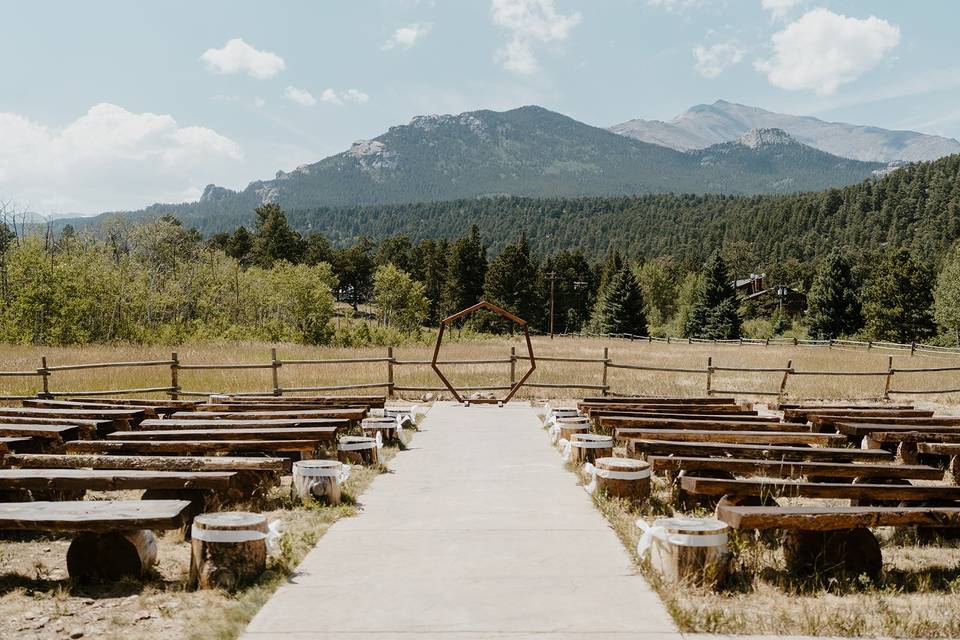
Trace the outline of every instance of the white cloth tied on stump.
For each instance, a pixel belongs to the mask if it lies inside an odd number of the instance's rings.
[[[372,442],[368,441],[341,443],[338,444],[338,449],[342,451],[346,451],[365,450],[375,448],[379,450],[383,448],[383,440],[380,432],[377,432],[374,438],[371,438]]]
[[[595,467],[592,463],[587,462],[582,466],[583,471],[590,476],[590,483],[584,487],[587,492],[591,494],[595,492],[597,484],[596,479],[599,477],[611,479],[628,480],[638,480],[651,477],[651,472],[649,468],[630,471],[624,471],[603,469]]]
[[[674,518],[657,518],[652,525],[641,519],[636,520],[636,524],[643,532],[637,547],[637,552],[642,558],[649,551],[654,539],[677,546],[700,547],[708,547],[721,546],[726,547],[728,539],[726,529],[720,533],[700,535],[681,534],[668,532],[666,524],[678,521]]]
[[[282,523],[279,519],[268,522],[268,531],[264,532],[253,530],[231,529],[233,530],[206,529],[198,528],[195,524],[191,525],[191,538],[197,540],[215,543],[238,543],[265,540],[268,554],[274,553],[278,548],[277,542],[282,535]]]

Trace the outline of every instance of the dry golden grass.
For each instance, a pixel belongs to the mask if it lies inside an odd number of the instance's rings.
[[[885,371],[892,353],[894,367],[931,367],[960,365],[960,356],[910,356],[902,353],[834,348],[649,343],[574,337],[555,338],[535,337],[533,341],[535,355],[601,359],[606,346],[613,362],[663,367],[704,368],[710,356],[714,366],[785,367],[789,360],[797,371]],[[280,359],[324,359],[386,356],[386,347],[372,347],[351,349],[263,343],[209,343],[173,347],[100,345],[70,348],[58,348],[8,345],[0,346],[0,370],[36,370],[44,354],[51,365],[110,361],[163,360],[176,350],[183,364],[246,363],[268,363],[272,346],[277,348]],[[170,385],[169,366],[53,372],[50,378],[51,391],[159,387]],[[325,386],[387,382],[387,364],[379,363],[284,365],[278,373],[281,387]],[[671,395],[695,396],[705,394],[705,374],[650,372],[610,368],[607,375],[612,394]],[[787,398],[877,398],[883,394],[885,378],[881,376],[791,376],[786,387]],[[272,384],[269,369],[180,371],[179,384],[186,391],[270,391]],[[527,352],[519,336],[444,342],[442,359],[508,359],[511,345],[519,355]],[[598,362],[564,363],[540,361],[530,383],[601,384],[603,366]],[[777,392],[783,374],[778,372],[718,372],[713,375],[712,388],[749,398],[751,391]],[[508,386],[510,365],[500,361],[494,364],[446,366],[444,371],[456,386]],[[899,373],[893,377],[893,389],[927,389],[960,388],[960,372]],[[442,385],[428,365],[396,365],[395,384],[405,387],[437,387]],[[41,389],[39,379],[0,377],[0,395],[32,395]],[[521,390],[518,398],[566,398],[600,393],[582,389],[541,389],[529,387]],[[429,360],[434,349],[430,344],[396,348],[394,354],[399,361]],[[946,403],[956,402],[960,393],[921,397],[917,399]],[[402,392],[402,397],[421,398],[425,392]],[[519,378],[524,370],[523,361],[518,361],[515,375]],[[380,393],[384,389],[371,389],[363,393]],[[893,399],[910,399],[895,394]]]

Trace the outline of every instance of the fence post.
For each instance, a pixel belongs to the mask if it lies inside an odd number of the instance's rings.
[[[668,335],[667,334],[666,341],[668,345],[671,344],[671,337]]]
[[[281,363],[277,358],[277,352],[276,348],[271,348],[271,369],[272,373],[273,395],[276,396],[281,396],[281,390],[279,384],[279,376],[278,374]]]
[[[47,368],[47,361],[45,356],[41,356],[41,367],[37,372],[41,374],[42,386],[42,397],[48,399],[52,398],[49,392],[49,384],[48,379],[50,375],[50,372]]]
[[[885,379],[885,385],[883,397],[884,400],[889,400],[889,395],[891,387],[892,381],[892,377],[895,372],[893,368],[893,355],[888,356],[888,370],[887,375]]]
[[[910,356],[915,356],[916,344],[915,342],[911,342]]]
[[[787,365],[782,378],[779,390],[778,401],[783,399],[784,394],[787,383],[788,377],[792,369],[792,359],[787,361]]]
[[[743,347],[743,339],[741,335],[739,338],[739,346]]]
[[[171,389],[168,393],[172,400],[177,400],[179,397],[178,371],[179,365],[178,356],[177,352],[171,352],[170,379],[170,385]]]
[[[832,349],[834,345],[834,339],[830,338],[828,344],[828,348]]]
[[[708,355],[707,362],[706,387],[706,395],[709,396],[712,394],[712,357]]]
[[[394,357],[393,346],[387,346],[387,381],[388,397],[393,398],[394,394],[395,381],[394,380],[394,365],[395,361]]]
[[[515,385],[516,381],[516,348],[513,346],[511,346],[510,351],[510,380],[511,388]]]
[[[867,349],[870,350],[872,349],[873,345],[873,341],[871,340],[869,340],[867,344]]]
[[[608,354],[608,347],[604,347],[603,352],[602,386],[602,395],[607,397],[608,393],[608,365],[609,361]]]
[[[793,346],[796,347],[798,346],[798,339],[799,338],[795,337],[793,339]]]

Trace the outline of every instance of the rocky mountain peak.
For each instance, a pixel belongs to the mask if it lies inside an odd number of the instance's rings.
[[[748,148],[755,149],[768,146],[797,144],[797,141],[782,129],[778,128],[756,128],[749,131],[738,139],[737,143]]]

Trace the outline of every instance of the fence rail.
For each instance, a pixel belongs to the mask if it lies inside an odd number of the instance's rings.
[[[173,352],[169,360],[153,360],[50,365],[44,356],[36,370],[0,371],[0,377],[39,378],[41,387],[34,395],[0,395],[0,400],[20,400],[34,397],[53,398],[76,395],[93,396],[162,393],[172,397],[202,397],[222,392],[185,388],[180,383],[180,371],[271,370],[270,388],[265,391],[241,391],[238,395],[281,395],[308,392],[326,392],[382,388],[387,394],[447,391],[445,386],[405,385],[396,381],[395,372],[398,367],[429,367],[431,360],[396,358],[393,347],[386,347],[386,356],[318,359],[280,359],[275,348],[271,350],[269,361],[246,363],[185,363]],[[536,389],[578,389],[611,394],[610,371],[622,370],[704,377],[704,392],[708,395],[730,395],[802,398],[789,392],[789,381],[794,377],[831,377],[884,378],[883,389],[876,397],[888,399],[892,395],[928,395],[960,393],[959,382],[939,381],[939,388],[894,388],[893,380],[918,374],[960,372],[960,366],[894,367],[893,355],[888,355],[886,368],[870,370],[798,370],[789,359],[784,367],[760,367],[715,365],[713,357],[706,357],[705,366],[670,366],[613,360],[608,346],[597,357],[573,356],[535,356],[537,364],[566,363],[598,365],[599,381],[527,382],[525,386]],[[109,368],[169,367],[169,385],[103,390],[76,390],[50,389],[51,378],[62,372]],[[299,386],[282,386],[280,376],[281,369],[291,366],[361,364],[385,364],[385,379],[345,384]],[[916,355],[929,348],[938,353],[960,354],[945,347],[845,340],[824,341],[774,340],[715,341],[686,339],[681,344],[779,344],[798,347],[819,346],[840,348],[888,349]],[[460,387],[464,391],[510,391],[517,383],[517,363],[526,367],[530,357],[511,348],[508,356],[484,359],[454,359],[437,361],[446,366],[505,365],[509,367],[509,383]],[[729,388],[729,382],[716,387],[717,377],[744,373],[777,374],[777,384],[768,389],[754,388]],[[642,338],[650,342],[671,343],[671,339],[618,334],[607,338],[634,340]]]

